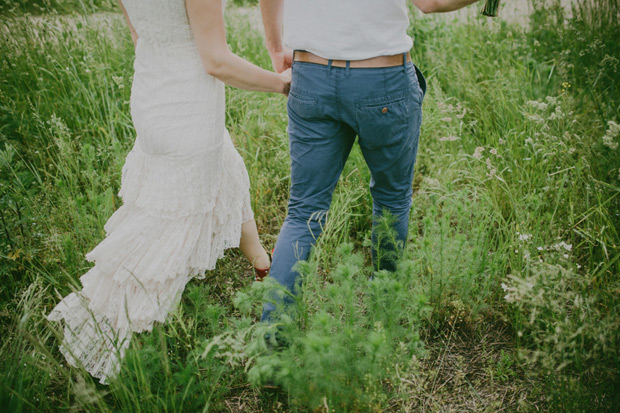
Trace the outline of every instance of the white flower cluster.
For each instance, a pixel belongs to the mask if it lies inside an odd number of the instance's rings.
[[[526,104],[530,107],[536,110],[540,111],[544,111],[547,109],[548,105],[549,104],[539,101],[528,101]]]
[[[477,159],[481,159],[483,153],[485,149],[484,147],[477,147],[474,152],[473,155],[474,158]]]
[[[613,150],[617,149],[620,144],[614,140],[620,133],[620,125],[613,121],[608,121],[608,128],[605,135],[603,137],[603,144],[609,148]]]

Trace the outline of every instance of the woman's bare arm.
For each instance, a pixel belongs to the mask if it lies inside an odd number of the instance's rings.
[[[226,38],[222,6],[222,0],[186,0],[187,11],[197,47],[205,70],[211,75],[227,84],[241,89],[282,93],[287,94],[290,83],[290,70],[280,74],[265,70],[241,58],[230,51],[226,42]]]
[[[132,39],[135,47],[136,44],[138,39],[138,35],[130,20],[126,10],[121,0],[118,0],[120,6],[130,30]]]

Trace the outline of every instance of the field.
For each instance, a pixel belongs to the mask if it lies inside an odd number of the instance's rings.
[[[204,280],[190,282],[177,311],[153,332],[135,336],[119,376],[105,387],[82,370],[68,367],[58,350],[60,326],[44,319],[56,302],[79,285],[79,278],[90,266],[83,256],[105,237],[103,225],[119,204],[120,169],[135,137],[129,111],[134,46],[115,2],[104,0],[0,1],[0,348],[0,405],[3,411],[513,411],[616,411],[620,405],[620,135],[620,9],[616,0],[575,0],[571,8],[556,0],[531,0],[528,17],[487,19],[471,11],[458,16],[424,16],[412,9],[413,58],[428,80],[407,249],[396,272],[373,274],[370,265],[371,199],[367,188],[370,177],[358,147],[354,149],[337,188],[327,226],[310,261],[303,265],[304,284],[295,319],[283,325],[290,347],[278,352],[267,351],[263,338],[266,327],[257,323],[262,298],[274,286],[252,282],[252,271],[238,250],[230,250]],[[227,88],[227,126],[250,174],[253,206],[264,244],[271,249],[285,216],[289,181],[286,98]],[[228,42],[234,52],[265,68],[271,68],[252,1],[237,0],[227,7]]]

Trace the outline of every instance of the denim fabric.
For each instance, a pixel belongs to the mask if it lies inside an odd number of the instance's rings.
[[[387,68],[341,68],[308,63],[294,62],[292,73],[292,83],[287,105],[289,120],[288,128],[291,164],[291,183],[288,213],[276,243],[270,275],[294,293],[300,281],[299,273],[293,269],[297,261],[307,259],[314,243],[324,227],[334,190],[356,137],[371,174],[370,189],[373,200],[373,214],[375,218],[387,211],[393,215],[398,242],[402,248],[406,240],[412,194],[412,182],[422,118],[421,108],[426,86],[423,76],[413,63]],[[377,262],[376,247],[373,253],[374,265],[379,269],[394,270],[394,259]],[[269,320],[275,305],[265,303],[262,320]],[[381,248],[398,250],[398,246],[379,243]],[[377,241],[375,219],[373,223],[373,246]]]

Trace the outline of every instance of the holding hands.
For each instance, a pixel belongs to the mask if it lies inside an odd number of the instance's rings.
[[[282,78],[286,83],[285,89],[283,93],[287,96],[290,89],[291,77],[291,71],[293,54],[291,50],[283,48],[278,51],[270,52],[270,55],[272,62],[273,67],[276,72],[279,73]]]
[[[281,73],[288,69],[292,68],[292,62],[293,54],[291,50],[284,48],[277,51],[269,52],[274,70],[278,73]]]

